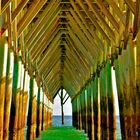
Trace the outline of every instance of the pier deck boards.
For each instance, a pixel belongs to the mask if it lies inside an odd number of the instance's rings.
[[[52,127],[48,129],[47,130],[42,132],[40,137],[35,140],[88,140],[88,138],[86,134],[85,135],[84,131],[76,130],[76,129],[72,127],[65,126],[63,127]]]

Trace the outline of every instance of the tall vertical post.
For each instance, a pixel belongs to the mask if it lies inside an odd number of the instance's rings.
[[[133,138],[134,136],[137,137],[137,135],[135,129],[135,124],[132,123],[137,119],[135,119],[136,105],[136,101],[135,97],[136,97],[135,91],[136,87],[135,82],[135,68],[134,59],[135,61],[134,54],[134,47],[133,49],[128,42],[127,49],[122,51],[122,55],[119,55],[117,60],[115,60],[115,65],[116,79],[118,94],[119,102],[120,114],[120,118],[122,138],[123,139]]]
[[[100,122],[100,116],[99,111],[100,107],[99,109],[99,104],[98,97],[99,99],[98,95],[99,97],[98,88],[98,78],[96,74],[94,81],[93,82],[93,103],[94,117],[94,136],[95,140],[99,140],[99,136]]]
[[[64,125],[64,115],[63,102],[63,87],[61,90],[61,109],[62,121],[62,125]]]
[[[37,90],[39,90],[35,88],[37,88],[36,80],[35,82],[35,76],[32,76],[31,80],[30,81],[30,90],[29,105],[28,118],[27,123],[28,127],[27,134],[27,139],[31,140],[35,138],[36,136],[36,102]]]
[[[9,138],[8,132],[9,130],[10,114],[11,105],[12,95],[12,91],[13,75],[14,59],[14,54],[12,50],[10,48],[8,51],[8,56],[7,67],[6,82],[5,98],[4,111],[5,109],[4,114],[4,123],[5,121],[4,125],[4,129],[3,133],[4,133],[3,139],[6,140],[10,139]]]
[[[108,122],[108,105],[107,90],[107,81],[106,70],[106,66],[104,65],[103,64],[102,69],[100,73],[100,101],[101,117],[101,139],[108,140],[109,140],[109,132],[108,127],[109,129]],[[109,82],[108,84],[110,84]]]
[[[106,72],[107,78],[107,88],[108,104],[108,109],[109,125],[109,139],[115,140],[116,138],[116,114],[115,105],[115,101],[113,93],[112,84],[113,80],[112,82],[112,71],[111,71],[112,69],[110,61],[107,61],[106,68],[106,70],[107,74]]]
[[[136,126],[137,136],[140,136],[140,30],[137,36],[137,40],[136,45],[137,48],[135,48],[136,54],[135,52],[136,59],[136,63],[137,61],[136,66],[136,120],[137,128]]]
[[[88,126],[88,136],[90,140],[92,140],[92,130],[93,132],[92,125],[92,110],[91,97],[91,82],[89,82],[87,86],[87,112]]]
[[[93,102],[94,104],[93,100],[93,95],[94,97],[93,93],[94,95],[93,88],[94,85],[92,84],[94,83],[92,78],[90,85],[91,91],[91,131],[92,129],[91,134],[91,139],[94,140],[95,136],[94,131],[94,109]]]
[[[4,118],[4,110],[5,94],[6,78],[6,74],[7,62],[8,48],[8,44],[4,44],[6,43],[3,37],[1,35],[0,37],[0,140],[3,140],[3,134]]]
[[[36,133],[37,138],[40,134],[40,128],[39,130],[40,122],[40,90],[41,90],[39,86],[38,91],[37,104],[37,118],[36,122],[37,120]]]

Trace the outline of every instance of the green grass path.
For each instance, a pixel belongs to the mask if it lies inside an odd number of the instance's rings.
[[[85,135],[84,131],[76,130],[75,128],[71,127],[64,126],[62,127],[53,127],[49,128],[45,131],[41,132],[41,136],[35,140],[88,140],[88,138],[86,134]]]

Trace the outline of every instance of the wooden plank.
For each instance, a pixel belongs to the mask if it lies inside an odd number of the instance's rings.
[[[32,57],[33,61],[38,57],[36,56],[44,51],[41,51],[45,49],[43,48],[48,46],[46,45],[49,45],[51,39],[54,39],[52,38],[56,35],[55,34],[58,30],[57,29],[59,24],[58,23],[56,19],[55,24],[54,22],[51,26],[51,28],[47,28],[50,30],[45,31],[42,35],[40,39],[39,37],[39,41],[38,39],[36,43],[33,47],[32,45],[32,50],[31,48],[30,53]]]
[[[95,19],[91,13],[89,13],[89,10],[81,3],[79,3],[82,8],[86,14],[92,22],[94,25],[102,35],[103,37],[103,39],[104,37],[109,44],[110,42],[110,38],[109,37],[104,31]]]
[[[49,22],[49,17],[51,17],[52,13],[55,11],[56,11],[57,7],[58,3],[57,5],[58,2],[57,1],[54,5],[54,0],[52,1],[48,4],[43,12],[39,17],[39,18],[35,23],[31,30],[29,31],[25,37],[25,44],[27,44],[31,42],[32,40],[30,39],[34,38],[33,39],[36,37],[32,36],[38,34],[41,29],[42,29],[45,24],[45,22],[46,24],[48,20]],[[55,10],[53,10],[54,8]]]
[[[134,2],[131,0],[124,0],[127,5],[134,15],[136,14],[135,10],[136,8]]]
[[[59,17],[58,16],[59,12],[59,8],[55,9],[52,13],[49,13],[49,14],[46,18],[45,17],[43,21],[37,29],[36,32],[34,32],[30,39],[27,41],[26,41],[25,45],[29,50],[29,52],[31,48],[32,49],[36,43],[37,43],[40,38],[41,40],[41,38],[44,33],[45,32],[51,28],[51,27],[54,23],[58,22]]]
[[[103,1],[102,0],[98,0],[97,3],[100,8],[100,9],[102,12],[109,20],[116,30],[118,33],[119,31],[119,25],[113,16],[110,12],[105,6]],[[94,7],[93,6],[93,8],[94,8]]]
[[[115,12],[115,13],[121,21],[124,25],[125,23],[125,16],[123,12],[122,10],[121,12],[121,10],[114,1],[115,0],[108,0],[109,5],[110,5]]]
[[[103,46],[100,45],[100,43],[97,45],[97,43],[95,42],[95,40],[93,37],[83,24],[79,18],[78,15],[76,15],[76,13],[74,12],[74,10],[70,9],[70,11],[74,19],[75,19],[76,22],[77,22],[77,24],[79,24],[80,27],[83,31],[85,33],[86,37],[93,47],[94,46],[94,49],[99,52],[99,51],[102,51]],[[101,47],[101,48],[98,48]],[[99,46],[99,47],[98,46]],[[99,50],[100,49],[100,50]]]
[[[110,39],[111,37],[114,41],[115,38],[115,35],[113,31],[108,24],[104,19],[97,9],[97,7],[96,6],[91,4],[92,3],[87,0],[86,1],[89,7],[92,11],[97,19],[100,21],[101,21],[101,23],[104,27],[104,29],[108,32]],[[79,0],[79,5],[81,2],[81,0]],[[84,7],[84,6],[83,5],[83,7]]]
[[[11,1],[12,0],[4,1],[6,0],[2,0],[0,3],[0,15],[5,12],[5,11],[8,7]],[[2,5],[3,4],[5,5]]]
[[[21,1],[14,11],[13,10],[12,17],[12,23],[14,21],[17,16],[18,16],[21,11],[27,4],[29,0],[21,0]]]
[[[22,33],[29,24],[30,24],[33,19],[37,14],[43,6],[47,1],[48,0],[34,0],[28,10],[19,22],[17,26],[18,32],[18,37],[21,33],[21,31]]]
[[[101,46],[103,47],[104,45],[102,41],[98,36],[95,31],[92,30],[92,32],[91,29],[90,30],[89,26],[85,20],[85,19],[78,9],[76,5],[72,0],[71,2],[72,6],[75,11],[78,15],[86,29],[89,30],[87,31],[91,33],[90,34],[94,37],[92,38],[95,38],[96,42],[98,42],[100,45]],[[110,43],[109,41],[108,43]]]

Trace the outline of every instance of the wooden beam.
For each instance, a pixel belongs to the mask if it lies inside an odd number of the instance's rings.
[[[73,47],[70,47],[72,46],[68,43],[66,44],[65,42],[65,46],[67,51],[67,57],[72,58],[71,60],[74,60],[72,61],[75,65],[74,66],[78,68],[80,67],[83,69],[78,69],[83,77],[85,77],[85,73],[88,73],[88,69],[87,68],[83,62],[84,60],[82,58],[79,58],[75,51],[74,52]],[[80,60],[82,59],[82,61]]]
[[[72,31],[76,31],[75,32],[78,36],[84,46],[87,46],[85,48],[87,49],[90,54],[89,55],[91,54],[92,58],[93,59],[97,58],[98,54],[99,56],[99,51],[97,55],[97,52],[96,46],[95,42],[94,44],[90,42],[91,41],[87,39],[83,32],[77,25],[76,23],[75,25],[75,21],[72,17],[72,16],[69,15],[71,14],[67,14],[67,16],[69,20],[69,24],[70,24],[72,29],[74,30]],[[94,57],[93,55],[94,53]]]
[[[11,0],[8,0],[8,1],[2,0],[0,1],[0,15],[5,12],[6,9],[8,8],[9,4],[10,4]],[[5,5],[2,5],[2,1],[3,1],[3,3],[5,3]],[[4,1],[5,1],[5,2]]]
[[[63,106],[69,98],[69,95],[65,100],[64,102],[63,100]]]
[[[39,17],[39,18],[35,23],[33,27],[31,29],[27,34],[25,37],[25,44],[29,45],[27,44],[29,43],[33,40],[30,40],[35,38],[35,35],[38,35],[40,31],[44,26],[44,25],[49,24],[46,22],[50,20],[50,17],[54,17],[51,15],[55,12],[53,11],[56,11],[57,7],[58,3],[57,5],[58,2],[55,2],[54,4],[54,0],[52,1],[48,4],[43,12]]]
[[[120,11],[122,10],[117,6],[116,2],[113,1],[115,0],[108,0],[109,5],[112,7],[113,11],[115,11],[115,13],[124,25],[125,25],[125,16],[123,12],[124,11]]]
[[[66,40],[68,43],[70,47],[71,49],[72,47],[72,49],[77,57],[78,57],[79,62],[80,61],[87,71],[85,72],[88,72],[90,65],[89,67],[89,63],[87,63],[87,62],[84,58],[82,53],[80,49],[73,41],[72,37],[69,35],[65,35],[69,37],[66,38]]]
[[[98,5],[100,8],[100,9],[102,12],[109,20],[119,34],[119,25],[113,16],[110,12],[105,6],[103,1],[102,0],[98,0],[96,1]],[[94,7],[92,3],[93,9],[95,6]]]
[[[13,11],[12,16],[12,23],[14,21],[17,16],[18,16],[21,11],[25,6],[25,4],[26,6],[29,0],[21,0],[21,1],[15,10]]]
[[[18,32],[18,37],[21,33],[21,31],[22,33],[29,24],[30,24],[33,19],[37,14],[43,6],[47,1],[48,0],[34,0],[26,13],[19,22],[17,26]]]
[[[133,33],[133,38],[135,38],[139,30],[140,26],[140,0],[136,0],[136,4],[135,15],[134,20]]]
[[[29,51],[31,54],[33,61],[37,58],[36,56],[40,53],[42,52],[40,51],[44,52],[41,50],[45,50],[43,48],[47,46],[48,44],[49,46],[50,40],[51,39],[53,38],[55,34],[52,33],[55,33],[57,28],[58,28],[59,22],[58,24],[58,19],[53,23],[52,24],[50,28],[49,26],[46,30],[45,28],[43,32],[42,30],[42,35],[39,37],[38,38],[35,42],[35,44],[33,44],[31,49]]]
[[[127,5],[134,15],[136,14],[135,11],[136,7],[133,1],[131,0],[124,0]]]
[[[102,51],[103,47],[103,45],[102,47],[100,43],[98,44],[96,44],[95,39],[94,37],[93,39],[93,37],[83,24],[79,18],[77,14],[76,16],[76,14],[72,8],[70,8],[70,11],[74,19],[76,20],[77,24],[79,24],[80,28],[82,29],[86,36],[88,40],[92,45],[93,46],[95,47],[95,50],[100,51],[98,50]],[[99,47],[98,48],[98,46],[99,46]]]
[[[80,2],[79,4],[80,6],[84,11],[89,18],[92,22],[94,25],[102,35],[105,40],[106,38],[106,40],[110,45],[110,38],[109,37],[104,31],[95,19],[91,13],[89,13],[89,10]],[[70,1],[71,1],[72,0],[70,0]]]
[[[102,16],[97,9],[98,8],[94,5],[92,5],[92,3],[87,0],[86,1],[89,7],[92,11],[98,20],[102,22],[100,23],[104,26],[104,30],[106,30],[109,35],[110,38],[112,38],[112,40],[115,40],[115,35],[113,31],[105,20]],[[82,7],[86,7],[82,4],[81,0],[78,0],[79,3]]]
[[[71,2],[72,6],[75,11],[78,15],[82,22],[85,26],[85,27],[88,31],[93,37],[94,39],[95,37],[96,43],[97,41],[100,45],[101,46],[103,47],[104,45],[102,41],[98,36],[95,31],[91,30],[88,25],[85,19],[78,9],[76,5],[72,0]],[[108,41],[108,43],[109,43],[109,42]]]
[[[82,43],[78,38],[71,28],[72,27],[67,26],[69,27],[67,27],[69,31],[69,34],[72,38],[74,42],[75,45],[76,43],[76,46],[80,46],[80,49],[85,58],[88,58],[86,59],[88,64],[92,65],[93,61],[92,57],[90,56],[85,48]]]
[[[52,31],[53,35],[49,32],[47,33],[50,33],[49,39],[48,36],[44,36],[46,37],[44,38],[43,37],[44,42],[41,42],[41,44],[35,47],[38,48],[37,51],[36,49],[32,55],[32,57],[33,61],[37,59],[38,58],[39,58],[40,57],[36,57],[40,54],[40,56],[45,48],[43,47],[47,47],[49,44],[51,39],[53,39],[58,32],[59,29]],[[46,41],[44,40],[45,39],[46,39]],[[52,35],[52,36],[51,37],[51,35]],[[43,48],[44,48],[44,49],[43,50]],[[38,59],[38,60],[39,60],[40,59]]]
[[[45,53],[45,55],[41,58],[40,59],[38,62],[38,64],[37,64],[40,69],[41,69],[44,62],[45,61],[47,60],[47,56],[49,59],[48,55],[49,50],[50,52],[51,53],[51,51],[53,52],[54,50],[55,51],[57,47],[58,49],[58,46],[55,46],[53,50],[53,51],[50,49],[50,51],[49,49],[47,53]],[[62,32],[57,32],[59,33],[55,33],[57,34],[56,37],[50,46],[58,42],[59,40],[60,42],[60,38],[62,34]]]
[[[58,23],[59,18],[58,15],[60,10],[59,9],[60,8],[55,9],[52,13],[48,13],[50,14],[45,18],[44,19],[38,27],[31,37],[28,41],[26,41],[25,45],[28,49],[30,52],[36,44],[37,44],[40,39],[43,40],[40,38],[43,38],[43,34],[49,30],[51,29],[54,24],[54,23]]]

